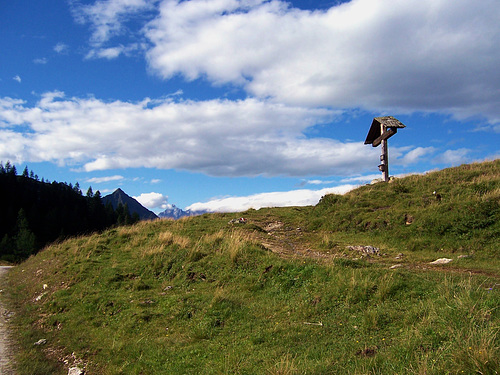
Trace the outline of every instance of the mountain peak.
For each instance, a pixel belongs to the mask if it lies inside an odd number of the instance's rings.
[[[121,188],[117,188],[113,193],[102,198],[103,203],[107,204],[109,201],[115,210],[119,204],[125,205],[125,203],[128,207],[130,214],[137,213],[141,220],[153,220],[159,217],[154,213],[143,206],[135,199],[126,194]]]

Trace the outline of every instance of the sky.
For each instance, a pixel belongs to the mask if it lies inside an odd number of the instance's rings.
[[[500,158],[500,7],[497,0],[308,0],[294,1],[270,0],[18,0],[0,2],[0,160],[33,170],[41,179],[78,183],[84,194],[89,186],[105,195],[120,188],[157,214],[173,204],[180,208],[216,211],[236,211],[267,206],[315,205],[325,193],[342,193],[382,176],[378,169],[381,148],[363,144],[374,117],[392,115],[407,126],[389,140],[389,172],[396,177]]]

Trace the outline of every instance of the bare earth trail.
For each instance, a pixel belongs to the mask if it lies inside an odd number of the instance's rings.
[[[5,375],[14,375],[15,373],[13,369],[12,362],[12,350],[10,338],[10,334],[8,330],[8,319],[10,316],[10,311],[6,309],[2,302],[0,297],[0,374]],[[11,267],[7,266],[0,266],[0,290],[4,284],[5,286],[5,280],[6,274]]]
[[[309,242],[311,233],[309,233],[305,230],[292,224],[288,224],[278,220],[249,220],[249,223],[254,224],[262,230],[253,232],[253,237],[258,241],[266,248],[276,254],[284,258],[293,258],[302,257],[327,260],[346,257],[355,258],[365,257],[366,255],[355,253],[348,253],[345,249],[337,248],[336,251],[326,252],[314,250]],[[447,267],[429,265],[428,263],[415,261],[411,262],[407,262],[393,259],[385,256],[368,257],[364,258],[370,262],[374,262],[385,265],[388,269],[395,264],[399,264],[404,269],[414,270],[423,272],[428,271],[436,271],[460,274],[480,275],[500,280],[500,275],[492,272],[482,270],[453,267],[448,265]]]

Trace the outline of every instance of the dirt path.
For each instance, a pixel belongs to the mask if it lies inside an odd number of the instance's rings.
[[[15,375],[12,364],[12,356],[10,338],[8,330],[7,322],[11,315],[10,311],[5,308],[0,297],[0,374],[5,375]],[[5,286],[4,279],[6,274],[11,267],[5,266],[0,266],[0,290],[4,284]]]
[[[310,233],[302,229],[278,220],[252,220],[251,223],[257,226],[261,230],[252,232],[253,237],[269,250],[278,255],[284,258],[292,258],[303,257],[328,260],[335,258],[343,257],[342,249],[336,249],[339,251],[324,252],[318,251],[310,247],[308,240]],[[435,271],[459,274],[480,275],[500,280],[500,275],[492,271],[487,271],[479,269],[472,269],[446,266],[446,267],[430,265],[428,262],[418,261],[408,262],[385,257],[368,257],[369,261],[380,263],[389,268],[395,264],[405,269],[423,271]],[[366,256],[355,252],[347,253],[347,255],[357,258]],[[500,284],[494,284],[496,287]]]

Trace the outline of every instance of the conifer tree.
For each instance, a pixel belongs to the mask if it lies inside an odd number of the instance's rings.
[[[30,229],[28,220],[25,213],[24,209],[21,208],[18,213],[17,224],[17,233],[15,239],[16,246],[17,252],[20,256],[28,256],[34,253],[36,249],[36,238],[34,234]]]

